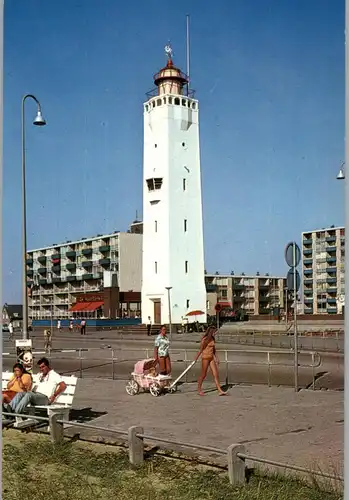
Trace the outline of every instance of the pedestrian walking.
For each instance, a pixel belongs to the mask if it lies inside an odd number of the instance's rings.
[[[195,358],[195,362],[201,355],[202,361],[201,373],[198,380],[198,392],[200,396],[204,396],[204,392],[202,390],[202,385],[207,375],[208,368],[210,368],[218,391],[220,396],[223,396],[227,394],[221,387],[219,381],[219,373],[218,368],[219,360],[216,354],[215,339],[215,335],[217,331],[217,328],[213,326],[210,326],[203,337],[201,343],[200,351]]]
[[[81,335],[86,335],[86,320],[84,319],[82,319],[80,323]]]
[[[59,333],[61,330],[61,321],[59,318],[57,321],[57,327]]]
[[[45,329],[44,332],[44,346],[45,352],[47,352],[51,351],[52,347],[52,333],[50,329]]]
[[[70,320],[69,325],[69,331],[72,333],[73,332],[74,324],[73,320]]]
[[[152,317],[148,316],[147,329],[147,335],[149,336],[151,335],[151,331],[152,325],[151,318]]]
[[[9,340],[13,340],[14,334],[14,330],[12,321],[10,321],[8,326],[9,332]]]

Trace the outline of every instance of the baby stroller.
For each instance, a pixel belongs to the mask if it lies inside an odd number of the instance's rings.
[[[167,391],[173,394],[177,389],[177,384],[182,377],[186,374],[195,363],[195,361],[192,362],[176,380],[172,383],[172,379],[171,375],[158,375],[156,371],[154,359],[146,359],[136,362],[134,370],[131,374],[131,378],[126,385],[126,393],[133,396],[138,394],[141,388],[144,391],[149,391],[153,396],[157,397],[162,393]]]

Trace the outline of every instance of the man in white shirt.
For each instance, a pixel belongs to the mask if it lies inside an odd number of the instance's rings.
[[[18,393],[12,401],[11,400],[10,407],[14,413],[23,413],[28,405],[41,405],[45,406],[53,403],[61,393],[65,391],[66,385],[59,374],[52,369],[47,358],[41,358],[38,362],[40,373],[34,377],[32,392]]]

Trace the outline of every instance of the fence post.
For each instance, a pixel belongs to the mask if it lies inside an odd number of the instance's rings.
[[[57,422],[58,417],[63,415],[57,414],[59,413],[50,412],[49,415],[49,427],[51,439],[51,443],[58,444],[63,441],[64,431],[63,424]]]
[[[270,355],[270,351],[268,351],[267,355],[268,371],[268,387],[271,387],[271,366]]]
[[[228,352],[229,351],[225,350],[225,365],[226,377],[226,381],[225,382],[227,387],[229,384],[229,377],[228,360]]]
[[[245,455],[245,446],[238,444],[233,444],[228,447],[227,451],[228,469],[228,473],[230,484],[235,485],[240,485],[245,484],[246,480],[245,464],[245,460],[237,455],[240,453]]]
[[[82,360],[81,353],[81,349],[79,349],[79,353],[80,367],[80,378],[82,378],[83,369]]]
[[[114,349],[112,349],[112,380],[116,379],[115,378],[114,367]]]
[[[137,466],[142,464],[144,460],[144,443],[143,438],[138,437],[137,434],[143,434],[144,432],[143,427],[137,426],[133,426],[128,429],[129,458],[130,464]]]

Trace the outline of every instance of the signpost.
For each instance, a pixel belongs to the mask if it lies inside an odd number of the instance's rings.
[[[294,301],[294,379],[295,391],[298,392],[298,340],[297,317],[297,293],[300,287],[300,276],[296,268],[300,264],[301,254],[300,249],[296,242],[291,242],[287,244],[285,251],[285,260],[287,264],[290,268],[287,275],[287,286],[289,290],[293,291]]]
[[[215,306],[216,315],[217,329],[218,330],[220,326],[220,313],[222,308],[221,304],[217,303]]]

